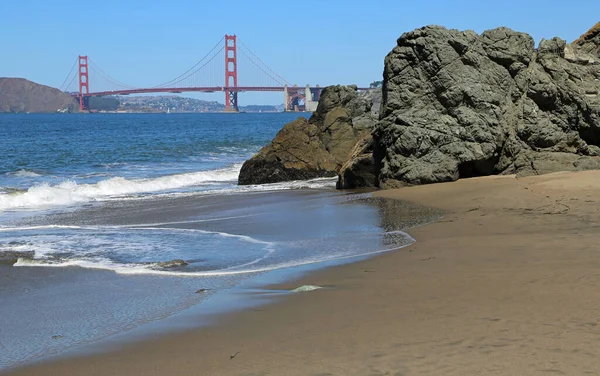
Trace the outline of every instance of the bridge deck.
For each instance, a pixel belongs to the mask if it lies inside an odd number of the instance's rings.
[[[193,87],[171,88],[146,88],[110,91],[92,92],[83,94],[84,97],[98,96],[121,95],[152,93],[171,93],[194,92],[248,92],[252,91],[257,92],[283,92],[286,87],[247,87],[239,86],[237,87]],[[292,93],[296,92],[305,91],[305,87],[294,86],[292,87],[287,87],[288,92]],[[75,97],[79,97],[81,93],[71,93],[71,96]],[[310,87],[311,90],[323,89],[323,87]],[[369,88],[358,88],[358,90],[369,90]]]

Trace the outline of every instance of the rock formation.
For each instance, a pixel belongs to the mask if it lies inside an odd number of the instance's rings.
[[[272,142],[244,165],[239,180],[240,184],[264,183],[338,175],[338,188],[353,188],[377,185],[384,188],[449,181],[467,177],[495,174],[516,174],[520,176],[566,170],[600,169],[600,22],[570,45],[560,38],[541,41],[537,49],[531,36],[504,27],[486,31],[480,35],[472,31],[449,30],[440,26],[428,26],[403,34],[385,60],[380,115],[370,112],[379,107],[362,98],[352,89],[338,86],[324,89],[317,112],[308,120],[301,118],[285,126]]]
[[[51,87],[40,85],[22,78],[0,78],[0,113],[5,112],[13,112],[17,113],[30,112],[56,112],[59,110],[64,110],[75,113],[78,109],[78,105],[73,97],[57,89]]]
[[[374,187],[378,185],[377,174],[377,170],[374,162],[373,153],[373,139],[371,134],[367,134],[360,137],[353,148],[349,158],[342,166],[338,173],[338,180],[336,184],[336,188],[341,189],[346,189],[370,187]],[[372,123],[371,130],[373,130],[379,115],[382,98],[382,94],[381,90],[372,90],[366,94],[366,98],[370,98],[372,105],[370,118]]]
[[[314,178],[336,176],[341,167],[350,157],[358,142],[369,137],[377,117],[378,107],[372,105],[372,96],[357,93],[356,86],[333,86],[323,89],[316,112],[307,120],[301,117],[283,127],[270,144],[266,146],[257,154],[242,165],[238,181],[242,185],[271,183],[294,180],[304,180]]]
[[[560,39],[542,40],[537,50],[530,35],[503,28],[489,30],[479,35],[471,31],[449,30],[439,26],[428,26],[404,34],[397,40],[397,45],[385,58],[383,93],[380,120],[373,133],[374,162],[380,186],[385,187],[452,181],[462,177],[496,174],[536,174],[562,170],[600,169],[600,35],[600,28],[593,29],[571,45]]]

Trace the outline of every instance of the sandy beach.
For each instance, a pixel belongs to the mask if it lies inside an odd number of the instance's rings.
[[[600,307],[600,288],[598,246],[600,171],[561,173],[517,179],[513,175],[467,179],[456,182],[376,192],[376,196],[403,200],[444,210],[446,214],[437,222],[408,230],[417,242],[411,246],[357,263],[330,268],[273,288],[287,290],[307,283],[330,288],[296,294],[271,304],[226,315],[214,326],[166,335],[118,348],[111,352],[38,364],[13,371],[11,375],[352,375],[507,375],[596,374],[600,368]]]

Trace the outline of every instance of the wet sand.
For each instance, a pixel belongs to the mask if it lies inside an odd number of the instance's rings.
[[[442,209],[448,212],[441,221],[409,230],[418,241],[412,246],[357,263],[330,268],[273,288],[287,289],[306,284],[316,284],[330,288],[297,294],[271,304],[226,315],[214,326],[161,336],[101,354],[60,360],[20,369],[11,373],[15,375],[489,375],[596,374],[600,368],[600,307],[600,258],[598,252],[600,217],[600,171],[575,173],[563,173],[520,179],[508,176],[479,178],[450,183],[379,192],[377,196],[405,200]]]

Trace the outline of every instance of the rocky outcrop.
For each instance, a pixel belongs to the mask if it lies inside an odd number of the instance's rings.
[[[336,176],[341,167],[350,157],[358,141],[370,137],[378,111],[372,107],[372,97],[358,93],[355,86],[332,86],[323,89],[316,112],[307,120],[301,117],[283,127],[270,144],[266,146],[257,154],[242,165],[238,180],[239,185],[272,183],[286,181]]]
[[[56,112],[59,110],[74,112],[78,111],[78,105],[75,100],[70,95],[52,87],[42,85],[20,78],[0,78],[0,113],[5,112],[21,113],[26,112]]]
[[[479,35],[471,31],[449,30],[439,26],[428,26],[404,34],[397,40],[397,45],[385,58],[383,93],[380,120],[373,133],[374,164],[377,168],[379,186],[385,187],[452,181],[465,177],[494,174],[536,174],[562,170],[600,169],[600,60],[598,56],[598,30],[592,30],[571,46],[559,38],[541,41],[537,49],[529,35],[504,28],[489,30]]]

